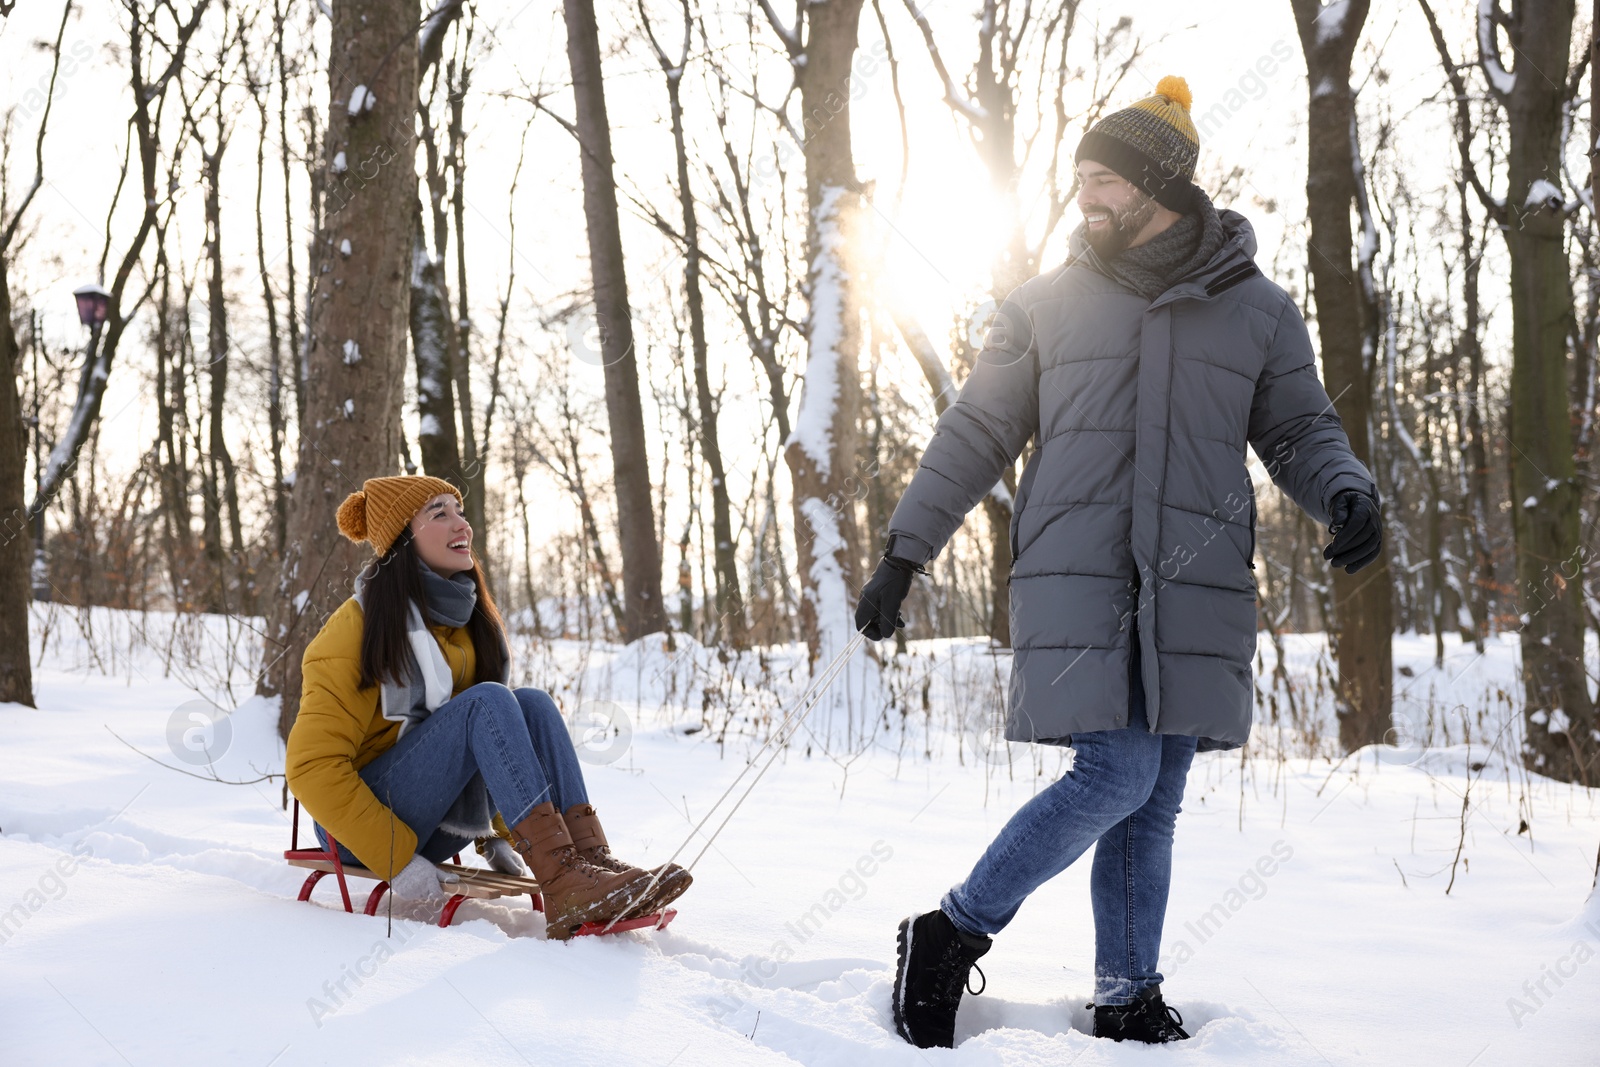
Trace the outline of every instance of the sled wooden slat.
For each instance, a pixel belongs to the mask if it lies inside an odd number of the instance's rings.
[[[539,885],[534,879],[503,874],[485,869],[445,864],[439,864],[440,869],[456,874],[460,880],[454,883],[446,883],[442,886],[449,892],[480,899],[495,899],[505,896],[539,893]],[[289,858],[289,865],[334,874],[336,870],[333,862],[323,859]],[[342,866],[345,876],[383,881],[382,876],[367,868],[346,864]]]

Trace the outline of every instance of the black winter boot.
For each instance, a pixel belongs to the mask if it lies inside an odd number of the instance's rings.
[[[1164,1003],[1158,983],[1141,991],[1134,1002],[1126,1006],[1097,1005],[1094,1009],[1093,1037],[1108,1038],[1116,1041],[1131,1040],[1152,1044],[1177,1042],[1191,1037],[1182,1027],[1181,1013]]]
[[[976,961],[992,947],[990,937],[961,932],[941,909],[903,920],[899,927],[897,969],[892,1001],[894,1022],[899,1036],[919,1047],[952,1047],[955,1021],[961,997]],[[972,994],[982,993],[982,986]]]

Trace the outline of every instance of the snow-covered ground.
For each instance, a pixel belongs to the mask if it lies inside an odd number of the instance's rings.
[[[393,921],[335,910],[336,889],[325,880],[309,905],[295,899],[303,875],[282,862],[290,831],[278,780],[227,786],[155,765],[210,772],[180,760],[192,700],[241,694],[215,774],[234,781],[282,770],[275,705],[250,697],[248,658],[220,618],[176,632],[165,617],[36,610],[37,709],[0,704],[0,1064],[333,1064],[474,1062],[488,1064],[1423,1064],[1594,1065],[1600,1045],[1600,905],[1590,893],[1600,832],[1600,794],[1525,775],[1514,760],[1514,642],[1493,642],[1483,657],[1451,640],[1437,669],[1430,637],[1397,639],[1398,744],[1328,759],[1326,700],[1315,679],[1323,645],[1305,636],[1288,641],[1285,684],[1262,677],[1257,745],[1197,760],[1180,820],[1163,958],[1164,990],[1195,1038],[1167,1049],[1120,1046],[1088,1036],[1093,951],[1084,862],[1036,893],[982,963],[988,990],[964,1001],[954,1050],[915,1050],[894,1035],[888,1017],[896,923],[957,881],[1014,809],[1064,768],[1061,750],[994,746],[986,733],[1004,663],[973,643],[929,642],[883,675],[894,701],[835,728],[838,756],[802,733],[707,849],[669,930],[549,944],[528,904],[466,903],[450,930],[396,907]],[[655,644],[627,649],[545,646],[518,659],[526,679],[553,690],[569,710],[619,727],[586,743],[590,791],[621,855],[640,864],[661,862],[681,845],[805,685],[792,650],[732,664],[686,641],[671,655]],[[1264,640],[1264,676],[1277,661]]]

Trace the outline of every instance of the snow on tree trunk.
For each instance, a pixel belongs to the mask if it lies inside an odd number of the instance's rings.
[[[807,360],[799,407],[785,452],[793,487],[794,526],[801,585],[801,627],[815,673],[826,669],[854,635],[853,604],[863,580],[859,570],[862,557],[855,511],[866,490],[857,461],[857,417],[859,405],[860,285],[852,258],[859,241],[858,223],[862,208],[851,145],[850,90],[862,0],[836,0],[806,6],[807,32],[801,37],[799,25],[788,39],[800,92],[807,195]],[[870,657],[858,653],[848,674],[837,681],[812,715],[816,730],[826,745],[848,744],[855,735],[856,710],[867,708],[862,696],[876,690]]]
[[[808,354],[800,402],[785,454],[792,476],[796,543],[802,586],[801,619],[814,673],[827,667],[853,636],[853,594],[860,586],[854,506],[862,488],[854,470],[859,387],[856,376],[859,335],[849,267],[854,217],[860,209],[859,197],[844,188],[824,186],[811,217],[810,258],[807,285],[809,312],[807,322]],[[812,716],[831,739],[839,728],[849,726],[848,686],[837,684]]]
[[[465,491],[466,487],[461,471],[453,388],[453,334],[441,263],[428,252],[420,200],[414,206],[413,239],[410,279],[410,323],[411,345],[416,369],[420,420],[418,446],[424,473],[450,481]]]

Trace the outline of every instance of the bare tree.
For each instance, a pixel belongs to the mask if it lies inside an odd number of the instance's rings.
[[[214,70],[201,73],[200,93],[213,86],[216,91],[210,117],[214,125],[214,140],[206,144],[195,102],[189,98],[183,78],[178,81],[184,109],[184,120],[201,156],[205,234],[207,317],[208,435],[202,470],[203,534],[206,568],[204,587],[205,610],[216,614],[238,609],[254,614],[253,579],[239,571],[243,562],[243,536],[235,464],[226,442],[225,428],[231,345],[222,248],[222,164],[231,135],[229,103],[225,95],[231,78],[228,68],[234,43],[242,40],[242,24],[231,35],[225,19]],[[236,575],[246,598],[243,603],[235,603],[231,582]],[[229,536],[224,544],[224,522]]]
[[[1351,258],[1354,244],[1350,213],[1359,187],[1359,160],[1354,143],[1354,95],[1350,82],[1351,60],[1369,9],[1367,0],[1325,7],[1316,0],[1291,0],[1308,69],[1309,86],[1307,199],[1310,224],[1309,259],[1324,377],[1354,454],[1372,470],[1371,415],[1376,330]],[[1329,634],[1339,672],[1337,695],[1340,742],[1346,751],[1383,740],[1391,725],[1393,621],[1388,556],[1383,555],[1357,575],[1333,571],[1335,626]]]
[[[674,145],[678,199],[682,217],[682,239],[684,251],[684,301],[688,312],[699,439],[711,490],[716,623],[715,637],[737,646],[743,643],[745,624],[731,520],[731,504],[718,429],[718,400],[712,393],[702,282],[702,253],[697,210],[691,185],[681,88],[691,54],[693,23],[689,1],[682,0],[683,37],[677,58],[670,57],[656,36],[642,0],[637,5],[650,45],[662,69],[667,90]]]
[[[197,0],[185,22],[171,4],[150,10],[132,0],[124,0],[130,17],[128,59],[133,100],[132,135],[137,139],[143,207],[138,226],[125,252],[111,284],[103,335],[97,327],[85,356],[76,399],[68,425],[52,450],[29,508],[30,516],[45,508],[74,468],[79,451],[85,446],[97,421],[118,347],[148,289],[130,301],[128,288],[145,243],[157,223],[159,207],[170,198],[157,196],[156,170],[161,151],[159,139],[160,116],[170,84],[182,68],[189,43],[200,24],[210,0]],[[171,18],[172,42],[163,41],[160,22],[163,9]],[[157,66],[156,52],[164,52],[164,66]],[[108,212],[106,246],[110,247],[110,221]]]
[[[1574,0],[1514,0],[1509,15],[1494,1],[1481,4],[1478,17],[1479,58],[1493,97],[1507,112],[1509,133],[1505,235],[1511,263],[1512,344],[1511,407],[1509,418],[1512,511],[1522,623],[1520,631],[1526,731],[1524,757],[1530,769],[1567,781],[1593,784],[1595,712],[1589,693],[1584,658],[1581,521],[1567,347],[1574,314],[1570,265],[1564,241],[1568,206],[1563,195],[1562,129],[1565,112],[1578,87],[1569,70]],[[1499,45],[1502,29],[1508,36],[1516,62],[1507,70]]]
[[[1439,23],[1427,0],[1419,0],[1453,98],[1452,123],[1457,149],[1457,212],[1462,272],[1462,322],[1455,341],[1453,362],[1457,378],[1465,364],[1465,389],[1458,389],[1457,411],[1464,457],[1457,508],[1472,563],[1467,588],[1467,605],[1473,620],[1473,640],[1481,652],[1490,629],[1490,591],[1497,588],[1490,524],[1489,469],[1488,382],[1483,358],[1480,276],[1487,233],[1475,237],[1471,204],[1475,198],[1484,211],[1483,229],[1505,223],[1505,204],[1491,196],[1480,177],[1472,152],[1480,124],[1474,118],[1469,91],[1461,65],[1453,60]]]
[[[367,478],[394,473],[400,449],[399,419],[407,325],[415,175],[414,119],[418,93],[417,33],[420,22],[417,0],[343,0],[332,9],[329,111],[324,149],[326,203],[317,236],[312,314],[307,321],[306,398],[288,523],[289,537],[268,619],[258,693],[281,696],[280,732],[286,737],[298,710],[302,653],[322,621],[345,599],[361,553],[338,533],[334,515],[343,498]]]
[[[62,40],[72,4],[65,4],[52,53],[52,66],[35,143],[33,180],[8,219],[0,209],[0,513],[8,517],[0,530],[0,701],[33,705],[29,624],[31,538],[24,516],[27,429],[16,384],[22,354],[13,325],[14,306],[8,269],[18,247],[21,222],[44,180],[43,148],[60,65]],[[4,188],[4,173],[0,168],[0,189]]]
[[[257,266],[268,335],[268,426],[270,461],[273,475],[271,502],[274,557],[281,557],[287,537],[288,500],[283,453],[288,428],[283,407],[283,360],[284,342],[268,256],[263,200],[266,171],[266,151],[271,123],[270,107],[273,87],[270,61],[262,56],[259,66],[253,66],[246,46],[247,85],[257,109],[259,135],[256,140],[256,184],[254,206]],[[282,39],[286,29],[280,0],[276,0],[270,33],[280,62],[282,54]],[[293,320],[294,280],[292,242],[284,251],[288,262],[288,290],[285,311]],[[281,142],[287,197],[288,193],[288,145]],[[287,101],[279,97],[279,116],[282,123]]]
[[[859,587],[860,536],[855,511],[862,484],[857,459],[862,286],[854,256],[859,242],[864,206],[851,143],[851,100],[862,0],[836,0],[827,4],[797,5],[794,24],[786,24],[767,0],[761,2],[763,12],[789,58],[802,114],[797,127],[781,109],[774,112],[804,152],[807,214],[805,295],[809,306],[804,328],[807,346],[803,388],[785,453],[793,484],[794,525],[801,587],[801,629],[814,665],[832,659],[850,637],[852,600]]]
[[[611,442],[625,601],[624,640],[631,640],[667,629],[661,590],[661,558],[645,444],[642,407],[616,196],[610,131],[602,79],[600,47],[593,0],[565,0],[564,9],[576,110],[574,124],[580,148],[585,210]]]

